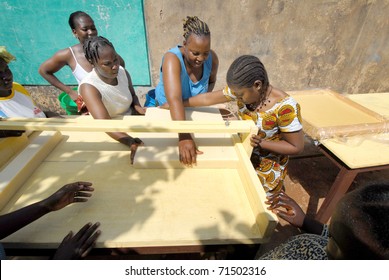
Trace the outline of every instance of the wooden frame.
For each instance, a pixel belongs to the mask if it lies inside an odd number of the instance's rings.
[[[382,115],[378,114],[338,93],[328,89],[319,89],[315,90],[295,91],[287,91],[301,106],[304,132],[315,140],[319,140],[337,137],[344,137],[363,134],[376,133],[384,132],[386,128],[386,120]]]
[[[76,119],[66,120],[9,120],[0,122],[0,128],[17,129],[61,130],[63,135],[62,140],[43,161],[9,201],[1,213],[6,213],[45,197],[64,184],[77,180],[92,181],[96,190],[88,203],[70,205],[60,211],[53,212],[1,241],[6,248],[41,248],[55,248],[69,230],[76,230],[88,221],[101,221],[102,233],[96,248],[154,248],[160,253],[163,247],[169,252],[177,248],[211,245],[242,244],[257,244],[267,242],[277,223],[277,217],[267,209],[264,203],[266,195],[248,157],[248,150],[237,133],[249,134],[255,125],[249,121],[231,121],[228,126],[223,121],[151,122],[139,117],[126,117],[121,120],[113,120],[99,121],[81,117]],[[147,132],[178,132],[223,133],[233,135],[230,142],[238,158],[238,163],[221,168],[203,168],[199,166],[184,169],[168,168],[139,169],[129,164],[129,153],[128,148],[117,143],[101,131],[137,131],[130,134],[141,137],[140,131]]]

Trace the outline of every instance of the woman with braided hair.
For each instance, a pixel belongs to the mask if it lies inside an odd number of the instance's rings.
[[[119,63],[119,57],[110,41],[105,38],[100,36],[87,39],[84,43],[84,51],[86,59],[93,65],[92,71],[86,75],[81,82],[78,90],[79,94],[78,103],[83,102],[90,114],[96,119],[110,119],[118,115],[131,114],[136,114],[145,115],[145,110],[141,106],[132,84],[130,75]],[[134,138],[123,132],[106,132],[109,136],[131,148],[131,163],[132,163],[138,146],[144,144],[140,139]]]
[[[169,50],[163,57],[160,75],[160,80],[155,90],[149,91],[145,106],[156,106],[168,103],[170,107],[170,112],[172,120],[185,120],[185,113],[182,101],[190,97],[213,90],[215,84],[219,62],[216,53],[211,48],[211,42],[210,31],[207,24],[195,16],[192,17],[188,16],[184,22],[183,27],[184,31],[183,35],[184,39],[182,47],[179,45]],[[197,149],[191,135],[187,133],[179,133],[179,147],[180,161],[186,165],[191,165],[196,163],[196,156],[200,153]]]
[[[72,100],[77,100],[77,91],[70,86],[63,84],[55,75],[55,73],[62,69],[66,65],[70,67],[78,85],[84,77],[90,72],[92,71],[92,66],[86,59],[83,50],[83,45],[86,39],[99,35],[94,22],[90,15],[82,11],[75,11],[69,17],[68,22],[74,37],[80,42],[75,45],[58,51],[50,58],[43,62],[39,68],[40,75],[52,85],[69,95]],[[126,67],[123,59],[119,56],[121,66]]]
[[[207,93],[192,97],[184,101],[184,106],[188,107],[207,106],[229,101],[236,101],[239,109],[238,114],[244,120],[249,119],[253,120],[259,128],[258,134],[251,137],[251,144],[254,148],[251,156],[251,160],[255,169],[264,188],[267,193],[275,193],[283,190],[283,182],[286,175],[286,169],[288,162],[288,155],[298,154],[303,151],[304,145],[304,141],[301,120],[300,106],[294,99],[283,91],[272,86],[269,82],[266,70],[262,63],[257,57],[249,55],[244,55],[237,58],[230,66],[227,73],[227,85],[224,90]]]

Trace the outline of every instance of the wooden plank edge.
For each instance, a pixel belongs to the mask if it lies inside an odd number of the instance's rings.
[[[26,148],[22,151],[0,172],[0,212],[12,197],[20,188],[36,169],[39,165],[55,147],[59,143],[62,138],[62,134],[59,132],[42,132],[40,135],[30,141]]]
[[[61,131],[76,131],[115,132],[163,132],[186,133],[250,133],[252,124],[251,120],[243,121],[239,120],[233,121],[229,121],[228,125],[223,121],[151,121],[144,118],[135,117],[131,121],[121,120],[95,120],[95,119],[76,122],[54,122],[49,119],[45,121],[33,119],[22,121],[14,121],[10,119],[2,119],[0,122],[0,129],[11,130],[38,130]]]
[[[266,208],[264,203],[266,200],[266,194],[261,183],[243,146],[238,135],[233,135],[234,144],[239,158],[240,164],[240,168],[237,169],[242,179],[242,183],[244,187],[244,190],[256,220],[257,226],[259,231],[262,235],[262,243],[267,242],[274,230],[278,222],[277,216]]]

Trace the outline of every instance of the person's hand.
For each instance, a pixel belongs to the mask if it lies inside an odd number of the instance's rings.
[[[301,228],[304,222],[305,214],[301,208],[297,203],[297,202],[290,197],[282,191],[272,195],[267,198],[266,204],[271,205],[267,209],[271,210],[274,213],[279,217],[285,220],[291,224],[297,227]]]
[[[253,148],[254,146],[254,148],[259,146],[260,145],[262,141],[262,137],[258,135],[253,134],[250,139],[250,143]]]
[[[144,143],[141,139],[137,138],[134,138],[130,136],[126,136],[128,137],[123,137],[117,140],[119,141],[119,142],[128,146],[129,148],[130,146],[130,158],[131,164],[133,164],[135,156],[138,146],[140,146],[144,145]]]
[[[101,233],[101,231],[96,229],[101,225],[98,222],[94,224],[90,223],[83,226],[74,236],[72,231],[67,235],[65,237],[59,246],[55,254],[54,253],[53,259],[58,260],[62,260],[79,259],[83,258],[88,255],[91,250],[95,245],[97,239]]]
[[[133,144],[131,144],[130,149],[130,161],[132,165],[134,162],[135,155],[137,150],[138,146],[142,146],[144,145],[143,141],[138,138],[133,138],[134,140]]]
[[[68,94],[73,101],[76,101],[78,97],[78,91],[73,89],[68,93]]]
[[[199,154],[203,154],[203,152],[199,151],[197,148],[195,143],[192,138],[190,134],[180,134],[179,139],[179,159],[181,163],[187,166],[191,167],[191,166],[196,164],[197,162],[197,155]]]
[[[138,105],[136,105],[135,104],[134,109],[138,115],[145,115],[146,111],[146,108]]]
[[[83,182],[79,181],[65,185],[53,194],[47,198],[40,203],[49,211],[55,211],[61,209],[70,204],[76,202],[86,202],[91,195],[94,190],[95,189],[91,187],[92,183],[88,182]]]

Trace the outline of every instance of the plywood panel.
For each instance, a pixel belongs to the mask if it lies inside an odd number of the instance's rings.
[[[389,119],[389,94],[388,92],[386,93],[372,93],[354,94],[350,94],[346,95],[346,97],[359,104],[383,116],[387,119]]]
[[[10,159],[16,155],[26,146],[28,142],[28,138],[26,134],[24,134],[19,137],[11,137],[0,139],[0,171],[4,166]]]
[[[367,167],[389,164],[389,133],[383,133],[379,134],[375,134],[347,137],[339,137],[331,139],[327,139],[321,140],[321,143],[340,159],[349,167],[353,169]]]
[[[295,91],[287,92],[294,97],[301,106],[304,130],[308,135],[317,140],[335,137],[336,136],[348,136],[360,134],[379,132],[385,131],[385,121],[382,116],[368,109],[333,91],[329,90],[317,89],[319,90]]]
[[[187,168],[179,162],[178,143],[178,133],[149,133],[142,135],[141,139],[146,144],[138,148],[134,164],[134,168]],[[199,150],[204,153],[197,156],[197,164],[192,168],[236,168],[238,162],[238,158],[232,144],[231,134],[225,133],[194,133],[192,135]],[[194,121],[223,121],[222,117],[218,108],[208,107],[202,108],[185,108],[186,120]],[[162,120],[171,121],[170,112],[171,111],[157,108],[148,108],[146,114],[146,118],[152,121],[160,121]]]
[[[53,149],[61,138],[61,132],[42,132],[28,143],[27,147],[22,151],[9,163],[0,171],[0,209],[2,209],[14,194],[36,169],[42,161]]]
[[[242,184],[248,180],[241,180],[240,172],[236,169],[198,169],[194,168],[182,169],[136,169],[128,163],[129,152],[128,148],[115,142],[103,133],[88,133],[89,139],[81,132],[66,132],[64,139],[39,167],[10,201],[2,213],[8,212],[44,198],[66,183],[78,180],[92,181],[95,191],[89,202],[71,205],[60,211],[51,213],[2,241],[6,247],[16,247],[49,248],[56,247],[68,230],[76,230],[88,221],[101,221],[102,234],[96,247],[167,246],[213,244],[256,243],[265,242],[270,234],[266,229],[277,220],[267,209],[257,213],[253,212]],[[257,216],[265,217],[263,228],[257,225]],[[265,196],[256,175],[254,185],[258,186],[258,192]]]

